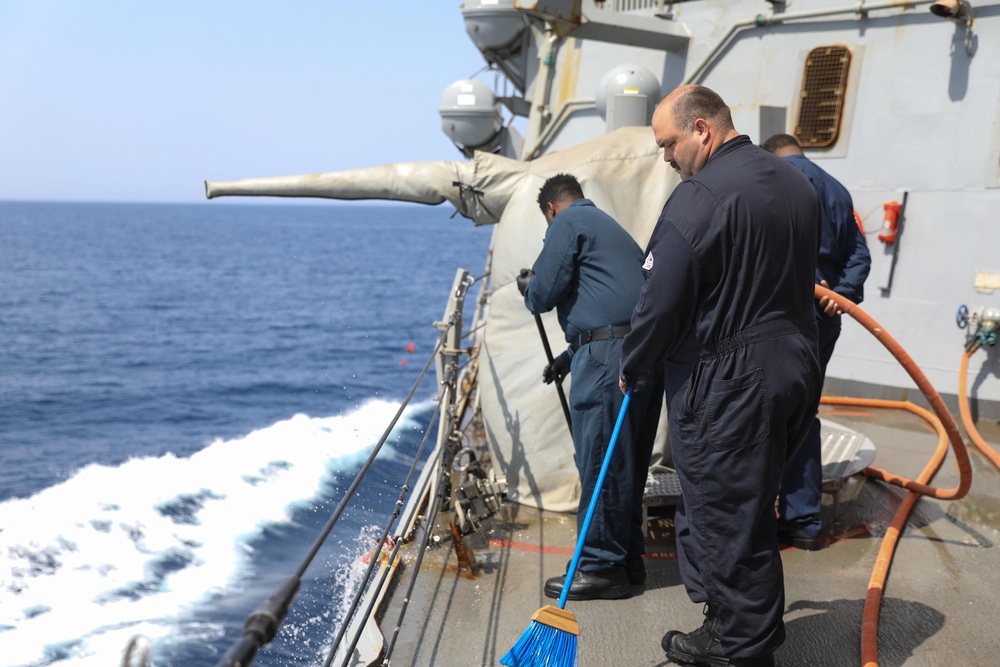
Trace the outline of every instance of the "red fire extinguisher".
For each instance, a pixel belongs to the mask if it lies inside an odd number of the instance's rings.
[[[883,203],[884,213],[883,225],[878,235],[878,239],[887,245],[891,245],[895,242],[898,231],[899,214],[901,209],[901,204],[894,200]]]

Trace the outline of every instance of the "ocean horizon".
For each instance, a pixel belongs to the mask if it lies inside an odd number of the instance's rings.
[[[155,665],[213,665],[240,635],[246,616],[295,569],[421,371],[438,337],[431,323],[441,318],[457,267],[482,275],[491,233],[454,214],[450,206],[390,205],[145,204],[0,201],[0,433],[5,464],[0,472],[0,665],[116,665],[130,636],[142,633],[152,641]],[[351,587],[355,559],[369,548],[399,494],[392,484],[404,475],[434,408],[435,381],[424,382],[351,508],[310,570],[286,621],[283,635],[258,657],[257,665],[320,663],[342,611],[343,591]]]

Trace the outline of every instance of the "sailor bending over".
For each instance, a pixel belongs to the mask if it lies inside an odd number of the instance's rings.
[[[628,331],[629,319],[643,283],[641,248],[617,222],[584,197],[579,181],[571,175],[559,174],[545,181],[537,199],[548,225],[543,248],[531,271],[523,268],[517,282],[528,309],[536,315],[555,308],[569,348],[544,369],[543,378],[547,383],[573,372],[569,398],[575,458],[582,486],[577,518],[578,530],[582,526],[623,399],[617,383],[623,337]],[[658,366],[647,370],[646,387],[633,396],[602,488],[568,596],[569,600],[622,598],[630,593],[630,584],[641,584],[645,579],[642,521],[642,497],[662,401],[662,369]],[[565,575],[547,580],[543,590],[548,597],[559,598],[565,581]]]

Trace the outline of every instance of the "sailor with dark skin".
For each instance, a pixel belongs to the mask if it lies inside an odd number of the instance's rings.
[[[821,204],[822,220],[816,282],[857,303],[861,303],[864,296],[863,285],[870,271],[871,257],[863,234],[855,222],[853,200],[846,188],[832,176],[806,157],[796,138],[787,134],[777,134],[767,139],[761,146],[766,150],[784,159],[804,173],[815,189]],[[822,458],[821,451],[821,425],[818,416],[813,422],[808,435],[785,471],[778,500],[779,520],[778,529],[779,541],[807,550],[821,549]],[[841,331],[841,310],[835,301],[824,295],[816,304],[820,366],[823,379]]]
[[[642,249],[615,220],[586,199],[575,176],[561,173],[547,180],[539,192],[538,202],[548,225],[542,250],[530,271],[523,268],[517,282],[528,309],[536,315],[556,308],[569,348],[543,370],[543,381],[548,382],[572,372],[569,399],[576,464],[581,482],[577,527],[582,527],[623,399],[617,383],[623,336],[628,332],[628,321],[642,285]],[[648,386],[631,400],[598,500],[567,599],[574,600],[622,598],[631,593],[630,586],[645,581],[642,498],[662,401],[662,369],[654,369],[644,377]],[[558,599],[565,584],[565,575],[549,579],[544,586],[545,596]]]
[[[620,384],[623,392],[628,384],[655,366],[672,361],[693,335],[698,353],[692,371],[668,403],[671,448],[682,491],[675,513],[678,566],[690,600],[704,606],[705,622],[693,632],[670,630],[660,645],[674,663],[713,666],[767,667],[774,664],[773,653],[785,639],[783,574],[778,549],[774,506],[784,465],[804,438],[816,413],[821,387],[813,306],[813,289],[819,226],[819,205],[815,191],[799,170],[758,147],[735,130],[726,102],[708,88],[690,85],[674,89],[657,107],[652,122],[656,143],[664,150],[664,158],[683,178],[666,202],[645,251],[645,282],[623,345]]]

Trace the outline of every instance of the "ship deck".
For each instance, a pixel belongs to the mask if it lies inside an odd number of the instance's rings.
[[[1000,654],[997,620],[1000,615],[1000,556],[995,547],[1000,538],[1000,472],[970,445],[974,481],[968,497],[954,502],[920,498],[910,515],[893,560],[884,593],[878,628],[879,665],[925,667],[992,664]],[[563,573],[575,545],[575,517],[508,503],[486,526],[485,535],[467,537],[476,573],[460,568],[447,523],[436,526],[437,546],[428,549],[391,657],[391,665],[496,665],[525,630],[534,611],[554,602],[541,594],[544,580]],[[781,552],[785,576],[787,640],[775,655],[777,666],[845,666],[861,664],[861,624],[866,595],[883,537],[906,491],[860,475],[851,475],[837,493],[824,493],[824,548],[810,553],[789,547]],[[569,602],[566,607],[580,621],[579,665],[671,665],[660,647],[661,636],[669,629],[691,630],[702,623],[702,606],[690,602],[681,583],[676,557],[671,506],[651,507],[646,561],[648,580],[624,600]],[[820,416],[861,432],[875,445],[875,465],[906,477],[916,478],[936,447],[937,437],[930,426],[909,412],[823,405]],[[956,486],[959,478],[951,452],[931,484],[947,489]],[[402,594],[390,595],[382,617],[395,620]],[[981,434],[993,446],[1000,442],[1000,427],[986,423]],[[402,567],[412,567],[412,553],[408,553]]]

